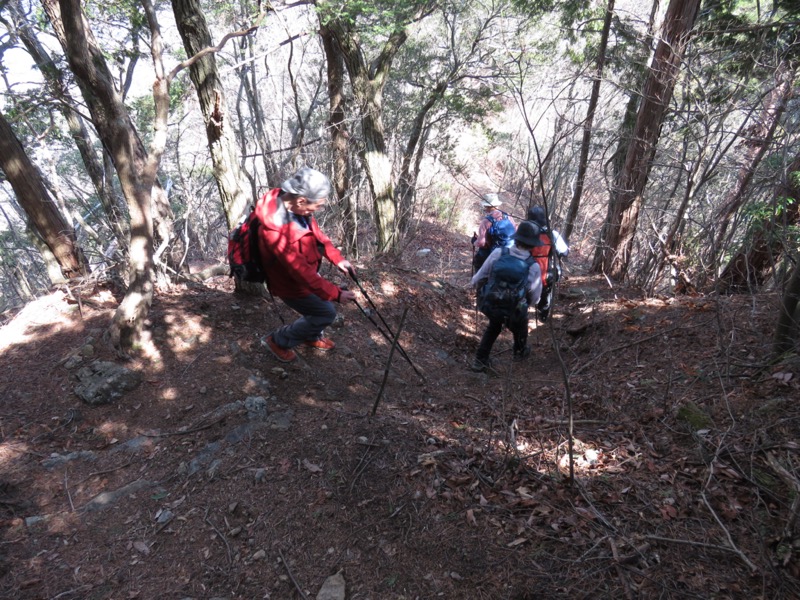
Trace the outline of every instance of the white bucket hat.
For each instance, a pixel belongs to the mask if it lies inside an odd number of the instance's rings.
[[[485,193],[482,197],[480,202],[483,207],[498,207],[502,204],[497,193]]]

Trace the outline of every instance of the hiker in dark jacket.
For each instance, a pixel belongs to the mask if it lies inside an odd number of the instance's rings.
[[[480,202],[485,214],[480,219],[478,232],[473,235],[473,244],[474,248],[473,263],[474,272],[479,270],[490,253],[497,247],[501,245],[511,245],[511,236],[516,227],[514,220],[498,208],[502,203],[496,193],[487,193],[482,196]],[[501,221],[507,218],[508,241],[492,239],[490,229],[495,221]]]
[[[532,255],[537,258],[542,273],[543,287],[540,301],[537,305],[537,316],[540,321],[545,322],[549,316],[552,300],[552,296],[555,284],[560,276],[560,266],[557,259],[568,257],[569,247],[558,231],[549,228],[546,212],[540,205],[529,208],[527,214],[528,220],[537,224],[541,230],[540,238],[544,245],[533,250]]]
[[[302,316],[293,323],[279,328],[262,340],[262,344],[281,362],[290,362],[298,358],[293,348],[301,344],[321,350],[331,350],[336,346],[333,341],[323,336],[324,329],[334,321],[337,313],[333,301],[344,303],[355,299],[354,292],[342,289],[320,276],[319,271],[323,256],[346,274],[353,267],[319,228],[312,214],[324,206],[331,191],[330,181],[323,173],[305,166],[292,177],[282,183],[280,188],[271,189],[256,204],[256,214],[261,224],[258,237],[260,255],[270,292]]]
[[[489,323],[481,338],[471,370],[478,372],[485,371],[491,366],[490,357],[491,350],[504,325],[511,331],[514,339],[513,360],[518,361],[527,357],[531,352],[527,345],[528,327],[528,306],[538,303],[541,293],[541,281],[539,264],[531,257],[531,249],[541,244],[539,227],[535,223],[523,221],[514,235],[514,245],[509,249],[497,248],[492,252],[470,282],[478,288],[480,310],[489,316]],[[523,267],[527,265],[527,278],[523,284],[522,297],[508,316],[493,314],[488,297],[488,290],[493,273],[500,260],[509,261],[508,256],[513,257],[522,263]]]

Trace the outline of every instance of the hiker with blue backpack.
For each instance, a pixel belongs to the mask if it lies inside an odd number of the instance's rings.
[[[474,249],[473,264],[474,271],[478,271],[495,248],[508,247],[512,245],[514,233],[516,229],[515,223],[509,215],[498,208],[502,203],[496,193],[486,193],[481,198],[481,205],[484,211],[484,215],[480,220],[478,232],[472,236]]]
[[[512,247],[495,248],[473,277],[471,283],[478,288],[478,307],[489,319],[489,323],[481,338],[471,370],[478,372],[486,371],[491,367],[490,352],[504,325],[513,333],[513,361],[521,361],[531,353],[527,345],[528,329],[528,306],[534,306],[539,302],[542,288],[540,267],[530,250],[542,245],[539,226],[531,221],[523,221],[515,232]]]
[[[335,265],[344,273],[353,275],[353,267],[320,229],[313,214],[324,206],[331,191],[330,181],[322,172],[304,166],[295,175],[283,182],[279,188],[271,189],[256,203],[255,214],[259,222],[258,237],[258,249],[262,266],[270,292],[281,299],[285,304],[301,315],[295,322],[277,329],[262,340],[262,344],[281,362],[293,362],[297,357],[293,347],[301,345],[321,350],[331,350],[336,346],[333,341],[323,336],[324,329],[334,321],[337,312],[333,302],[343,303],[355,300],[355,293],[341,288],[320,275],[319,270],[323,257]]]

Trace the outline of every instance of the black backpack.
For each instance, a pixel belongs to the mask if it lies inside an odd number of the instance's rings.
[[[257,237],[260,224],[253,207],[250,212],[243,218],[229,236],[227,255],[230,268],[229,276],[248,282],[262,283],[267,280],[261,264]]]
[[[505,247],[510,247],[512,243],[515,228],[512,222],[508,217],[508,214],[503,212],[501,219],[496,219],[490,215],[485,216],[490,221],[490,226],[487,232],[487,239],[489,243],[487,244],[490,248]]]
[[[493,265],[487,282],[482,288],[479,300],[479,307],[482,312],[491,319],[509,318],[517,310],[527,310],[526,296],[528,285],[528,276],[531,265],[535,262],[535,258],[529,255],[525,260],[510,254],[509,248],[505,247],[502,251],[501,255]]]

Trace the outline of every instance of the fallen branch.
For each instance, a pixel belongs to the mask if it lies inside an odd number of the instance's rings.
[[[188,434],[207,429],[218,423],[228,417],[230,414],[226,414],[221,417],[205,425],[199,426],[185,430],[170,432],[152,434],[152,433],[141,433],[139,434],[145,437],[151,437],[155,438],[175,436]]]
[[[229,564],[232,564],[233,560],[231,549],[229,544],[227,540],[223,534],[219,530],[208,518],[209,508],[207,508],[204,517],[204,522],[211,526],[217,535],[221,538],[224,543],[226,547],[228,559]]]
[[[404,310],[396,333],[392,341],[392,344],[384,372],[382,383],[372,409],[371,414],[373,416],[375,415],[387,381],[394,352],[399,343],[399,337],[402,331],[409,307],[407,305]]]
[[[285,568],[290,579],[303,600],[308,600],[307,596],[298,583],[289,567],[287,562],[280,549],[278,549],[279,556]]]
[[[785,526],[783,535],[785,539],[791,539],[798,516],[798,508],[800,508],[800,483],[778,460],[773,454],[769,452],[765,454],[770,465],[784,481],[794,492],[794,498],[790,510],[789,520]]]
[[[659,536],[649,535],[645,535],[644,537],[649,540],[677,544],[688,545],[706,549],[726,551],[725,552],[739,554],[741,553],[736,549],[731,547],[712,544],[690,540],[671,538],[667,538]]]
[[[607,537],[615,563],[615,569],[625,592],[626,597],[630,600],[633,600],[633,595],[630,586],[630,584],[621,565],[620,558],[616,544],[612,537]]]

